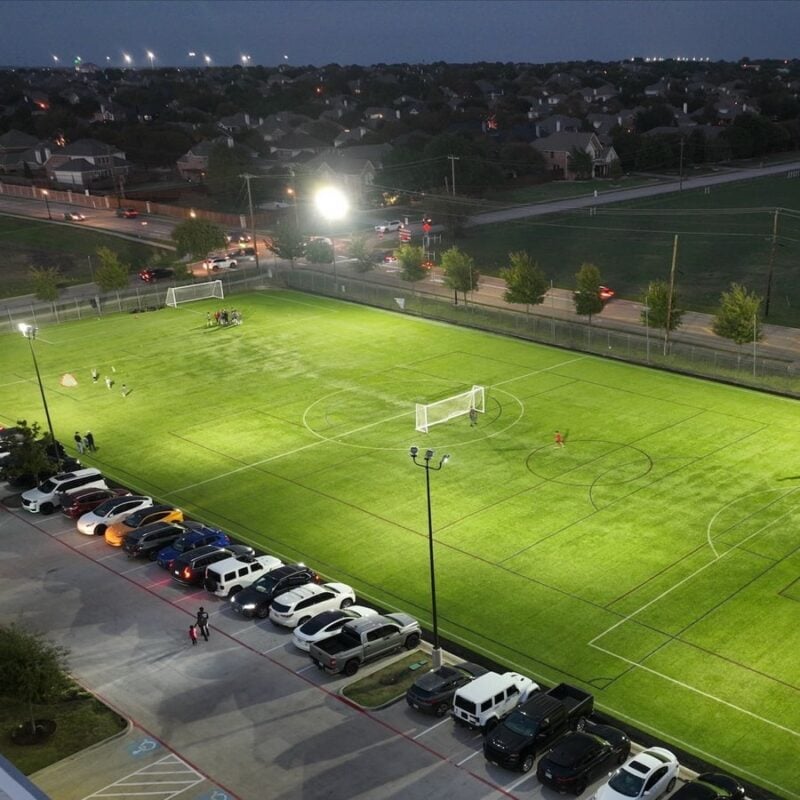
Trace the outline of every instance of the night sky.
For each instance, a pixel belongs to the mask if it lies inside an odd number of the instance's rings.
[[[683,0],[575,1],[463,0],[309,0],[253,1],[115,0],[0,0],[0,65],[41,66],[72,63],[76,56],[99,65],[123,65],[123,53],[128,53],[136,67],[150,67],[147,51],[153,52],[155,66],[203,65],[207,55],[212,65],[240,64],[242,55],[250,55],[252,64],[322,65],[444,61],[449,62],[502,61],[545,62],[592,59],[607,61],[642,56],[705,58],[734,61],[740,58],[793,58],[799,55],[800,3],[795,0]]]

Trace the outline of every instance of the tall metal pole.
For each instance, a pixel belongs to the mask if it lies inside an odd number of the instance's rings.
[[[756,369],[757,347],[757,315],[754,311],[753,318],[753,377],[757,376],[756,375]]]
[[[680,154],[679,177],[679,191],[682,191],[683,183],[683,174],[684,152],[684,145],[685,141],[683,137],[681,137],[680,142]]]
[[[435,564],[433,534],[431,497],[430,486],[430,467],[429,460],[426,456],[425,465],[427,510],[428,526],[429,555],[431,590],[431,599],[433,634],[433,646],[434,652],[441,652],[438,629],[438,619],[436,597]]]
[[[451,164],[451,193],[454,197],[456,192],[455,179],[455,161],[460,159],[459,157],[452,155],[448,155],[448,159],[450,160]]]
[[[256,263],[256,268],[260,276],[260,266],[258,252],[258,245],[255,226],[250,181],[253,176],[249,174],[245,174],[241,176],[246,180],[248,199],[251,227],[251,236],[254,246],[255,259]]]
[[[675,273],[677,256],[678,240],[677,233],[674,237],[673,253],[670,274],[668,301],[666,319],[664,343],[664,357],[668,354],[669,337],[671,325]]]
[[[648,364],[650,360],[650,348],[649,325],[649,306],[645,305],[644,309],[646,321],[646,360]]]
[[[47,215],[49,220],[52,220],[52,216],[49,204],[48,194],[48,190],[43,190],[42,194],[45,202]]]
[[[48,427],[51,438],[55,458],[57,467],[60,471],[61,464],[61,460],[58,446],[56,440],[43,385],[33,345],[33,339],[35,338],[37,330],[35,326],[20,324],[19,328],[23,335],[28,340],[36,375]]]
[[[777,242],[778,220],[779,209],[775,209],[773,221],[773,228],[769,263],[767,283],[764,308],[764,318],[767,319],[769,313],[774,263],[775,251]]]

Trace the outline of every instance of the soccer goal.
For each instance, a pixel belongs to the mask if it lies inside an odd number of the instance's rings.
[[[480,413],[485,413],[485,387],[475,385],[471,390],[428,404],[416,404],[416,430],[427,433],[430,427],[445,422],[456,417],[469,414],[472,409]]]
[[[221,280],[216,280],[195,284],[176,287],[170,287],[167,292],[166,301],[166,306],[175,307],[180,303],[188,302],[210,298],[224,299],[224,294]]]

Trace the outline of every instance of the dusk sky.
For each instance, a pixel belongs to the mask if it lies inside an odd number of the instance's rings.
[[[742,57],[792,58],[799,56],[800,4],[797,0],[627,0],[570,0],[533,2],[514,0],[289,0],[274,1],[148,0],[120,2],[113,0],[0,0],[0,65],[37,66],[72,63],[76,56],[99,65],[123,65],[123,53],[128,53],[136,67],[149,67],[148,49],[156,66],[203,64],[205,55],[216,65],[239,63],[243,53],[256,65],[359,64],[444,61],[451,62],[499,61],[545,62],[592,59],[607,61],[639,56],[690,57],[735,61]]]

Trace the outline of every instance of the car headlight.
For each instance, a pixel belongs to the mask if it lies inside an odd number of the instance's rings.
[[[256,606],[255,603],[246,603],[248,604],[243,604],[242,607],[245,610],[254,610]]]

